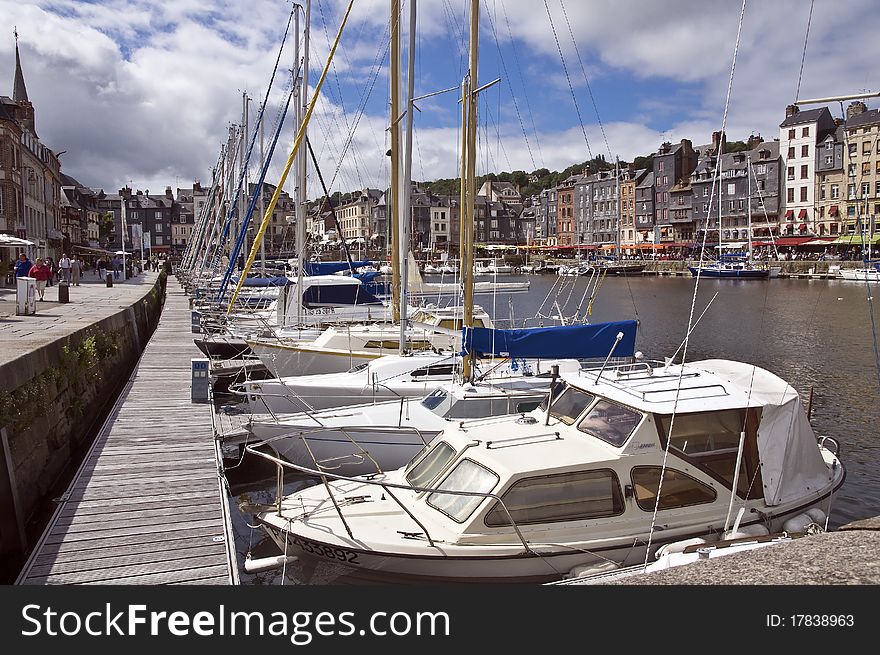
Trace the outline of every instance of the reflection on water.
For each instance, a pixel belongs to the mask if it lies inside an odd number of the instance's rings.
[[[606,278],[595,293],[588,278],[566,278],[564,286],[556,276],[532,276],[529,294],[477,296],[477,300],[503,328],[509,326],[511,315],[517,326],[551,324],[550,314],[586,316],[592,323],[634,318],[640,321],[637,346],[647,358],[661,360],[676,353],[690,361],[713,358],[750,362],[773,372],[793,385],[806,403],[812,391],[811,421],[817,434],[832,436],[841,443],[841,458],[847,469],[847,481],[833,500],[830,527],[880,514],[880,475],[875,431],[880,403],[880,387],[871,316],[880,325],[872,296],[878,287],[855,282],[828,280],[790,280],[740,281],[701,279],[694,303],[695,279],[678,277]],[[254,558],[278,554],[277,546],[259,529],[250,527],[251,515],[237,510],[240,503],[269,504],[275,499],[275,467],[255,457],[246,457],[227,473],[231,488],[235,537],[241,566],[249,549]],[[297,562],[288,568],[283,584],[326,584],[334,582],[343,571],[304,569]],[[280,570],[250,575],[241,570],[241,584],[282,584]],[[290,475],[284,480],[284,493],[290,493],[312,482]],[[695,327],[684,345],[689,319]]]

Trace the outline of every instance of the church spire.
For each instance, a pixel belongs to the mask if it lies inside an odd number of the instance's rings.
[[[14,79],[13,100],[16,102],[29,102],[23,74],[21,67],[20,56],[18,46],[18,39],[17,28],[14,28],[16,65]]]

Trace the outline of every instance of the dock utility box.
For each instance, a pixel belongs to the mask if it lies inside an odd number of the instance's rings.
[[[209,360],[206,358],[195,358],[191,360],[192,374],[192,385],[191,398],[192,402],[209,402],[209,391],[210,387],[209,374]]]
[[[16,315],[34,315],[36,312],[36,278],[28,277],[18,277],[16,280]]]

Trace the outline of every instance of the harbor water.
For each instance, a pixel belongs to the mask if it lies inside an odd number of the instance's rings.
[[[588,277],[561,278],[552,274],[526,277],[503,276],[504,281],[531,280],[529,293],[476,296],[476,302],[489,312],[499,327],[558,324],[558,315],[593,322],[638,319],[639,325],[636,347],[648,359],[661,361],[677,353],[676,360],[729,359],[751,363],[771,371],[794,386],[806,404],[812,399],[810,412],[815,433],[832,437],[841,444],[840,456],[848,472],[845,484],[832,500],[829,528],[880,514],[880,473],[875,464],[878,458],[877,418],[880,405],[880,364],[876,331],[880,318],[874,297],[878,285],[823,279],[722,280],[648,276],[608,277],[598,284]],[[253,523],[251,515],[238,509],[241,504],[269,504],[275,499],[275,468],[256,458],[247,456],[226,468],[240,565],[250,551],[254,558],[277,554],[277,549]],[[297,584],[296,564],[284,572],[241,573],[241,584],[282,584]],[[287,494],[314,482],[288,475],[284,487]],[[309,584],[321,583],[311,575]],[[689,324],[693,327],[685,345]]]

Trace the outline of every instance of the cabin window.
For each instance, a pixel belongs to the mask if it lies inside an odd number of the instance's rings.
[[[537,407],[540,402],[538,398],[526,401],[520,398],[508,396],[486,397],[475,397],[469,398],[467,396],[452,405],[447,414],[447,418],[458,419],[480,418],[515,413],[527,412]]]
[[[411,374],[413,378],[442,376],[440,377],[448,378],[452,376],[454,371],[454,365],[440,365],[427,367],[419,369],[413,370]]]
[[[439,321],[438,327],[445,329],[457,331],[462,329],[462,319],[443,319]]]
[[[454,457],[456,453],[455,449],[446,442],[441,442],[428,451],[406,474],[407,482],[414,487],[423,488],[438,476],[441,471],[445,468]]]
[[[743,498],[761,498],[763,491],[757,447],[757,434],[759,415],[755,409],[733,409],[720,411],[683,414],[676,415],[673,422],[671,416],[658,416],[661,442],[664,448],[671,428],[670,448],[680,453],[682,458],[696,465],[732,489],[741,432],[746,432],[737,487],[738,494]]]
[[[490,527],[500,527],[510,524],[505,506],[516,525],[570,521],[615,516],[623,513],[624,507],[617,475],[611,469],[603,469],[551,475],[523,479],[516,482],[500,497],[504,504],[497,502],[485,517],[485,524]]]
[[[438,407],[449,395],[442,389],[437,389],[427,396],[421,401],[421,405],[427,409],[432,410]]]
[[[481,465],[469,459],[463,459],[450,472],[439,486],[437,490],[456,491],[463,491],[486,494],[492,491],[499,481],[498,475]],[[427,503],[445,514],[457,522],[461,522],[468,518],[484,499],[482,495],[475,496],[458,494],[444,493],[438,491],[430,494],[427,499]]]
[[[663,475],[662,488],[659,484],[662,467],[639,466],[632,469],[631,475],[636,502],[641,510],[648,512],[653,512],[655,507],[659,486],[660,488],[660,498],[658,509],[663,510],[713,502],[717,496],[715,490],[682,472],[667,467]]]
[[[566,386],[560,394],[555,386],[552,394],[554,399],[550,408],[550,415],[558,419],[567,425],[572,425],[587,406],[594,400],[595,396],[575,388]],[[546,403],[542,403],[542,407],[546,407]]]
[[[349,369],[348,373],[353,373],[361,371],[365,369],[369,366],[370,362],[363,362]]]
[[[593,406],[578,426],[579,430],[596,437],[614,446],[619,447],[623,445],[643,418],[640,413],[624,406],[602,399]]]

